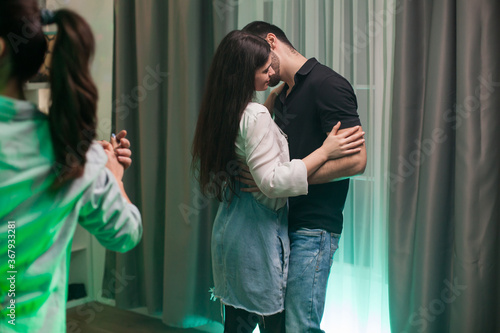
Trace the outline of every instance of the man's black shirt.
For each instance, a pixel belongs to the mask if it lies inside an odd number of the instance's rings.
[[[327,135],[336,123],[340,120],[342,129],[360,125],[360,121],[357,112],[357,100],[351,85],[345,78],[331,69],[319,63],[315,58],[310,58],[295,75],[295,85],[287,97],[286,94],[289,87],[285,84],[282,92],[276,100],[274,108],[275,121],[288,138],[291,159],[302,159],[321,146]],[[289,198],[289,229],[294,230],[300,228],[321,229],[340,234],[343,226],[343,210],[349,186],[349,179],[316,185],[309,185],[308,195]]]

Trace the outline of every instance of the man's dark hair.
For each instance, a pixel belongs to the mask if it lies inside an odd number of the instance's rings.
[[[243,31],[253,34],[265,39],[268,33],[272,33],[282,42],[290,47],[291,49],[296,50],[288,39],[283,31],[278,27],[272,24],[262,21],[255,21],[246,25],[242,30]]]

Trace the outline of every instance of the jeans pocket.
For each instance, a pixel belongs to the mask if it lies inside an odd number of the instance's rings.
[[[337,250],[339,246],[340,236],[340,234],[331,233],[331,253],[330,268],[332,267],[334,258],[334,255]]]
[[[322,257],[328,255],[328,253],[324,253],[325,237],[327,233],[323,230],[317,229],[309,229],[301,228],[290,233],[290,242],[291,246],[290,255],[290,270],[292,270],[292,262],[293,264],[293,276],[300,276],[305,273],[306,270],[312,271],[317,271],[319,268],[318,263],[321,262]]]
[[[293,232],[293,233],[301,235],[310,236],[315,236],[317,237],[322,235],[325,231],[321,229],[313,229],[301,228],[294,231]]]

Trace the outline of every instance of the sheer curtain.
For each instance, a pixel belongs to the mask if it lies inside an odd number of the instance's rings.
[[[144,238],[142,244],[131,253],[122,255],[108,254],[104,286],[115,299],[117,306],[127,308],[146,307],[147,313],[161,316],[164,323],[174,326],[193,327],[220,318],[218,303],[209,302],[208,288],[213,285],[209,257],[210,230],[215,211],[210,201],[201,197],[189,170],[189,151],[197,115],[199,99],[207,70],[216,46],[229,31],[242,27],[254,20],[265,20],[281,27],[298,50],[307,57],[314,57],[346,77],[353,85],[358,97],[359,111],[367,141],[368,165],[364,175],[353,178],[345,210],[345,227],[330,279],[323,328],[327,332],[388,332],[386,225],[387,195],[385,176],[388,163],[389,124],[391,95],[394,4],[387,0],[218,0],[210,1],[200,0],[144,1],[137,0],[128,2],[115,1],[115,67],[114,84],[116,104],[114,124],[117,128],[128,128],[135,159],[131,169],[127,171],[127,189],[144,214]],[[167,76],[154,88],[139,96],[145,78],[157,69]],[[131,277],[126,286],[116,284],[116,271]],[[132,105],[119,97],[138,95]],[[263,103],[267,93],[256,96]],[[126,105],[128,113],[120,112]]]
[[[393,1],[377,0],[347,0],[343,1],[311,0],[259,0],[255,1],[239,1],[237,6],[231,7],[229,1],[219,10],[220,18],[236,20],[238,29],[255,20],[268,21],[282,28],[298,51],[308,58],[313,57],[346,77],[352,84],[357,95],[360,115],[367,142],[368,161],[365,173],[352,179],[344,214],[344,228],[339,249],[336,253],[328,288],[327,301],[322,327],[327,332],[389,332],[387,257],[387,202],[388,192],[386,174],[388,168],[389,152],[394,30],[394,18],[398,10]],[[259,101],[263,101],[266,93],[258,95]]]

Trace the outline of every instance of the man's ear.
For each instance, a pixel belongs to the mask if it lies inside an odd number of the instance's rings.
[[[274,50],[276,48],[278,39],[277,38],[273,33],[268,33],[265,39],[267,40],[271,47],[271,50]]]

